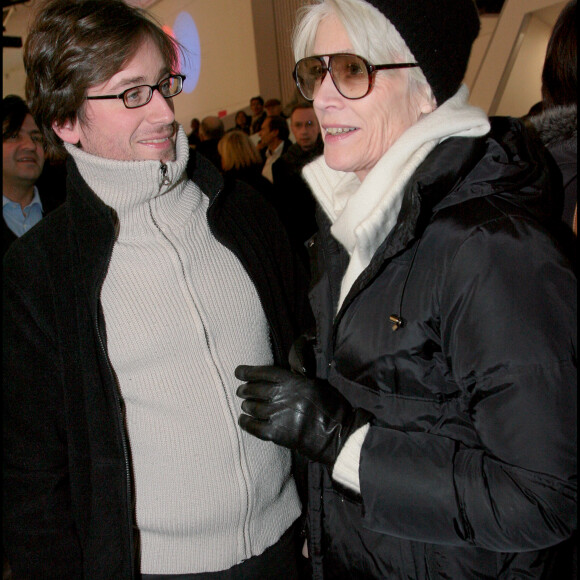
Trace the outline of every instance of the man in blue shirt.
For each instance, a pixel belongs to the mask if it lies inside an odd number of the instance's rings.
[[[65,193],[57,197],[58,201],[49,196],[46,188],[41,194],[36,185],[43,171],[45,163],[44,145],[42,135],[23,99],[15,95],[9,95],[3,99],[3,194],[2,255],[13,241],[31,229],[47,213],[59,204]]]

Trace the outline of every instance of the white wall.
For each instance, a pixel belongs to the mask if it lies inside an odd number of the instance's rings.
[[[3,80],[2,87],[3,97],[11,94],[15,94],[24,97],[25,91],[25,81],[26,77],[23,65],[23,48],[3,48],[3,67],[2,72]],[[18,5],[10,9],[8,18],[5,22],[5,30],[4,34],[8,36],[20,37],[24,40],[23,34],[28,28],[30,20],[33,15],[33,10],[27,5]]]
[[[198,84],[192,93],[183,93],[174,99],[177,120],[188,131],[192,117],[202,118],[209,115],[233,114],[240,109],[247,108],[251,97],[260,93],[259,88],[251,4],[251,0],[160,0],[150,10],[162,24],[172,28],[179,12],[188,12],[195,22],[199,36],[201,52],[201,66]]]
[[[498,15],[495,14],[491,15],[484,15],[480,17],[481,26],[479,34],[474,42],[464,79],[464,83],[472,90],[474,81],[484,58],[498,21]]]
[[[532,105],[541,100],[541,75],[547,44],[554,24],[565,3],[561,0],[506,0],[501,13],[494,23],[490,19],[486,24],[485,31],[482,21],[482,33],[476,42],[465,80],[471,90],[470,103],[483,108],[489,115],[504,115],[521,116],[526,114]]]
[[[532,15],[528,22],[510,73],[505,84],[503,92],[499,98],[495,114],[502,115],[523,116],[528,112],[531,106],[541,100],[541,77],[547,46],[552,30],[545,22]]]

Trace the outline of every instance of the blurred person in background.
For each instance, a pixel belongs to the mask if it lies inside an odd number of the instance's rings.
[[[262,176],[262,171],[263,161],[261,156],[247,134],[238,130],[234,130],[226,133],[221,139],[218,144],[218,151],[221,157],[222,171],[226,180],[240,180],[252,186],[263,195],[270,202],[274,194],[272,183]]]
[[[41,133],[23,99],[15,94],[3,98],[2,112],[3,116],[3,214],[2,237],[2,256],[15,240],[27,232],[47,214],[64,202],[65,197],[64,180],[57,178],[53,172],[48,173],[42,178],[45,165],[50,171],[50,166],[45,163],[44,141]]]
[[[267,117],[267,113],[264,109],[264,101],[262,97],[258,95],[250,99],[250,107],[252,114],[250,126],[250,135],[255,135],[253,134],[259,133],[263,120]]]
[[[250,124],[251,118],[246,114],[244,110],[239,110],[235,116],[235,126],[229,131],[235,130],[239,130],[249,135],[250,129]]]
[[[264,105],[264,108],[268,116],[281,116],[285,117],[283,114],[283,109],[282,104],[280,100],[275,98],[267,100]]]
[[[198,118],[192,118],[190,125],[191,131],[188,135],[188,142],[190,146],[197,146],[200,142],[199,132],[200,130],[200,122]]]
[[[290,118],[290,128],[295,141],[288,149],[272,166],[273,181],[275,186],[276,195],[274,203],[279,215],[289,234],[292,244],[308,270],[309,260],[305,244],[316,231],[315,209],[316,205],[314,198],[308,186],[301,175],[303,167],[322,154],[324,146],[321,135],[320,127],[311,103],[303,102],[293,106]]]
[[[273,179],[272,166],[289,148],[292,144],[289,139],[289,130],[287,122],[283,117],[279,116],[268,117],[264,121],[260,130],[260,138],[261,152],[264,162],[262,173],[269,181],[273,183]]]
[[[221,169],[221,161],[218,149],[218,143],[225,133],[224,125],[221,119],[216,116],[208,116],[203,118],[200,125],[199,136],[200,141],[195,150],[213,163],[216,168]]]

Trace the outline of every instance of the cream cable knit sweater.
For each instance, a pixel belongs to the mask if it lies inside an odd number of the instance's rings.
[[[275,543],[300,513],[300,505],[290,473],[290,452],[242,432],[237,425],[240,407],[234,370],[238,364],[273,364],[267,322],[253,284],[235,256],[211,236],[206,217],[208,199],[184,174],[189,151],[186,134],[180,127],[177,142],[177,161],[166,164],[168,185],[162,184],[161,163],[154,161],[121,162],[98,158],[73,147],[67,147],[88,185],[119,215],[120,228],[101,296],[105,316],[109,355],[125,402],[136,493],[136,514],[141,544],[141,572],[171,574],[224,570],[264,550]]]

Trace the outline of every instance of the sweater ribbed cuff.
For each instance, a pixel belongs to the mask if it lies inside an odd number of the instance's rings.
[[[360,494],[360,480],[359,476],[360,458],[362,447],[368,431],[370,427],[370,423],[361,427],[352,434],[347,440],[339,454],[335,463],[332,474],[333,479],[345,487]]]

